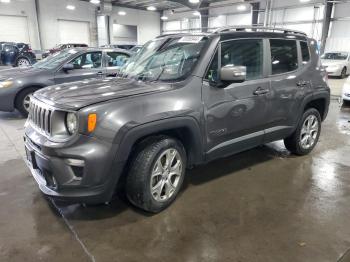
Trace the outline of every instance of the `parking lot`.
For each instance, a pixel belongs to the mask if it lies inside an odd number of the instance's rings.
[[[0,113],[0,166],[1,170],[0,183],[0,256],[3,261],[190,261],[336,261],[350,246],[349,210],[350,194],[349,158],[350,152],[350,107],[343,107],[337,100],[343,80],[331,79],[332,98],[329,115],[324,124],[319,143],[311,154],[303,157],[293,156],[285,149],[282,142],[276,142],[227,158],[221,159],[189,171],[185,179],[185,185],[176,202],[166,210],[156,215],[150,215],[132,207],[126,200],[117,198],[108,205],[91,206],[67,205],[47,199],[42,195],[24,162],[23,131],[24,120],[16,113]]]

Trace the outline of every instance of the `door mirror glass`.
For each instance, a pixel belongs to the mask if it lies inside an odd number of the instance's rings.
[[[245,66],[241,66],[225,65],[227,66],[223,66],[220,71],[220,77],[221,81],[232,82],[244,82],[246,79],[247,69]]]
[[[74,70],[74,65],[70,63],[69,63],[67,64],[66,64],[62,67],[63,71],[68,72],[66,71]]]

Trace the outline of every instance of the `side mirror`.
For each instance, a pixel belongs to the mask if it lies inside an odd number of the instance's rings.
[[[239,66],[227,65],[223,67],[222,67],[220,71],[220,77],[221,81],[228,82],[244,82],[246,79],[246,67],[244,66]]]
[[[67,72],[71,70],[74,70],[74,65],[69,63],[67,64],[66,64],[62,67],[63,71]]]

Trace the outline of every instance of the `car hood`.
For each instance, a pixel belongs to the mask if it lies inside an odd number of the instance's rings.
[[[19,77],[28,76],[34,75],[40,73],[44,71],[44,69],[39,69],[32,67],[18,68],[12,68],[8,69],[0,70],[0,81],[6,80],[11,78],[12,79],[18,79]]]
[[[47,87],[35,92],[34,97],[55,107],[71,109],[78,109],[93,104],[118,98],[155,92],[159,92],[171,89],[171,85],[158,82],[144,82],[130,79],[116,78],[108,78],[103,80],[99,79],[99,80],[94,79]]]
[[[346,60],[336,60],[322,59],[321,61],[323,66],[329,66],[344,65],[346,64]]]

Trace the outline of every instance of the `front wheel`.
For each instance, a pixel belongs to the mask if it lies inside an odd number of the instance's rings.
[[[341,72],[340,78],[342,79],[346,78],[347,74],[347,70],[346,67],[344,67]]]
[[[320,135],[321,129],[321,118],[319,112],[315,108],[311,108],[306,110],[303,115],[294,133],[288,138],[284,139],[284,143],[287,149],[293,153],[297,155],[305,155],[311,152],[317,143]]]
[[[157,213],[169,206],[175,199],[180,190],[184,178],[186,166],[186,153],[181,142],[173,138],[162,136],[152,138],[142,143],[136,151],[126,181],[126,193],[129,201],[138,207],[148,212]]]
[[[23,117],[27,117],[29,112],[30,101],[30,97],[34,92],[38,90],[38,88],[30,87],[28,88],[26,88],[19,93],[16,98],[15,102],[15,106],[17,110],[21,113]]]

